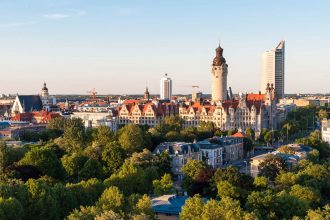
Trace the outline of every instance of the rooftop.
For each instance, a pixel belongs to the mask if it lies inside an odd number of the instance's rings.
[[[154,198],[151,200],[152,204],[152,209],[157,213],[173,214],[178,215],[181,211],[182,206],[185,204],[186,199],[190,198],[187,196],[178,196],[174,194],[170,194],[172,195],[165,195],[158,197]]]

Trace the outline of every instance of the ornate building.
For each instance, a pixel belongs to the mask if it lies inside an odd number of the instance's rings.
[[[224,57],[223,56],[223,50],[220,46],[220,43],[217,49],[216,47],[216,56],[213,60],[213,62],[211,68],[211,82],[212,98],[212,102],[216,102],[223,101],[227,99],[227,81],[228,69],[227,71],[228,66]]]
[[[198,102],[192,103],[189,105],[180,105],[179,112],[180,116],[184,119],[186,127],[191,126],[198,126],[202,121],[207,122],[213,122],[216,126],[222,130],[238,129],[243,131],[249,127],[253,129],[257,132],[260,132],[262,128],[276,128],[276,108],[275,95],[273,86],[268,84],[267,89],[265,94],[241,94],[238,100],[228,100],[214,104],[206,102],[202,103]]]
[[[125,100],[123,104],[117,109],[118,112],[117,117],[117,121],[118,125],[124,125],[132,123],[137,124],[148,125],[152,127],[157,125],[160,122],[167,116],[176,115],[178,114],[178,108],[176,104],[168,102],[163,102],[163,103],[156,101],[151,102],[143,103],[139,100]]]
[[[56,105],[56,98],[49,95],[49,92],[45,82],[44,82],[43,86],[41,90],[40,96],[41,102],[42,100],[43,109],[47,111],[57,111],[61,110]]]

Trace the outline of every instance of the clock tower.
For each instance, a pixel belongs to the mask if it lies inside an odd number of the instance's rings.
[[[219,43],[218,49],[217,47],[216,50],[216,55],[211,66],[211,86],[212,102],[221,102],[227,99],[227,81],[228,69],[227,71],[228,66],[224,57],[223,56],[223,48],[221,48]]]

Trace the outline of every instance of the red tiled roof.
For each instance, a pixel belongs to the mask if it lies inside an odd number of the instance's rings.
[[[252,94],[247,94],[246,96],[246,100],[249,101],[264,101],[265,97],[265,94],[256,94],[250,93]]]
[[[231,135],[231,137],[242,138],[246,137],[245,136],[245,134],[241,132],[238,132],[233,135]]]

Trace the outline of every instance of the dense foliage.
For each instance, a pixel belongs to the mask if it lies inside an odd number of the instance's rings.
[[[152,210],[150,196],[175,193],[177,189],[173,180],[170,167],[170,156],[166,153],[155,155],[150,153],[159,142],[176,140],[189,141],[199,140],[217,135],[229,135],[238,131],[234,130],[225,132],[218,129],[211,123],[202,123],[198,128],[188,127],[184,128],[182,120],[176,117],[169,117],[153,128],[131,124],[123,127],[117,132],[113,132],[107,127],[102,126],[94,129],[85,129],[81,120],[56,118],[49,123],[46,131],[41,134],[27,134],[38,143],[17,147],[10,147],[0,141],[0,219],[147,219],[156,219]],[[237,168],[231,166],[215,170],[202,161],[188,160],[182,170],[185,175],[181,186],[190,196],[182,210],[181,219],[328,219],[330,207],[326,205],[330,197],[330,165],[326,160],[329,155],[329,146],[319,140],[319,133],[316,131],[296,142],[311,145],[314,149],[307,159],[300,162],[290,170],[283,161],[276,157],[267,159],[261,167],[261,176],[254,178],[239,172]],[[255,134],[251,128],[246,131],[247,137],[244,141],[246,151],[252,150]],[[269,134],[265,133],[260,137],[270,143],[275,135],[281,137],[281,132]],[[283,153],[290,152],[291,148],[282,148]]]

